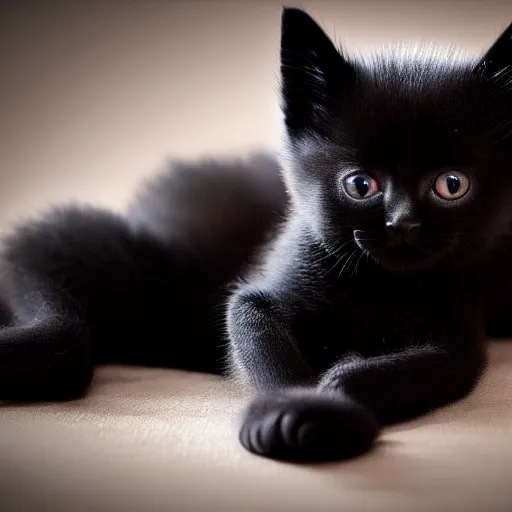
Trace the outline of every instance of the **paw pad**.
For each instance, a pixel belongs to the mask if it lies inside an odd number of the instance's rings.
[[[310,462],[347,459],[361,454],[370,449],[378,433],[379,428],[373,415],[363,407],[346,398],[301,390],[283,392],[261,396],[252,402],[246,413],[240,433],[240,440],[243,446],[251,452],[259,455],[282,460]]]

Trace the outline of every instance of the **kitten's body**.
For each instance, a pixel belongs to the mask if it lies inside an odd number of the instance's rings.
[[[25,223],[4,240],[2,265],[4,273],[4,299],[11,313],[5,320],[13,326],[0,331],[0,394],[2,399],[55,399],[71,397],[78,393],[66,382],[69,364],[77,373],[79,395],[91,376],[91,357],[94,363],[125,363],[179,368],[223,374],[227,368],[224,312],[230,286],[244,273],[244,269],[258,260],[260,250],[276,230],[286,210],[287,199],[276,160],[262,153],[242,160],[204,161],[191,166],[181,163],[171,163],[154,179],[143,186],[124,215],[85,206],[73,206],[54,209],[38,220]],[[76,346],[77,353],[70,351],[69,346]]]
[[[465,396],[475,385],[485,365],[485,334],[512,335],[507,318],[512,308],[512,209],[508,202],[512,191],[511,102],[511,28],[502,36],[481,61],[463,63],[431,59],[407,62],[381,59],[367,65],[346,60],[305,12],[289,9],[283,14],[282,59],[283,101],[289,151],[283,169],[272,158],[260,157],[244,163],[211,162],[189,167],[179,164],[140,192],[125,218],[100,210],[70,208],[54,212],[41,221],[25,225],[5,240],[3,255],[5,297],[13,314],[11,325],[0,330],[0,399],[52,400],[79,397],[89,385],[94,364],[114,362],[167,366],[218,373],[229,368],[248,380],[262,393],[248,407],[241,431],[241,443],[252,452],[276,458],[306,460],[350,457],[370,448],[381,426],[427,412]]]

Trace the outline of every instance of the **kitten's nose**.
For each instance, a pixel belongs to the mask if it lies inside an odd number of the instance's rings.
[[[413,245],[416,243],[420,226],[421,226],[420,222],[407,218],[394,221],[386,221],[386,228],[388,239],[388,246],[393,247],[401,245]]]

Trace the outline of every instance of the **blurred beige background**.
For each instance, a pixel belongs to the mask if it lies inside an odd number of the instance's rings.
[[[217,154],[241,153],[257,147],[278,147],[281,130],[277,96],[277,73],[281,1],[206,1],[136,0],[0,1],[0,228],[55,201],[82,200],[121,209],[139,180],[155,171],[167,155],[188,157]],[[408,0],[338,0],[289,3],[307,9],[338,42],[343,43],[349,51],[363,51],[374,44],[385,44],[399,39],[408,41],[431,40],[462,45],[470,51],[479,52],[512,20],[512,0]]]

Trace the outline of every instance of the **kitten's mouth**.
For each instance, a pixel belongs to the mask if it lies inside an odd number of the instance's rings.
[[[406,247],[398,248],[389,249],[377,254],[375,258],[381,265],[385,269],[393,271],[401,271],[405,272],[425,269],[431,266],[433,258],[423,252]]]
[[[437,259],[435,254],[414,246],[403,245],[391,247],[386,247],[385,242],[376,238],[370,238],[360,231],[355,229],[354,234],[354,239],[356,243],[364,252],[368,254],[383,268],[390,271],[401,272],[409,272],[427,269],[432,266]]]

